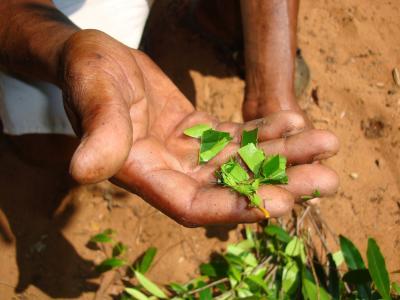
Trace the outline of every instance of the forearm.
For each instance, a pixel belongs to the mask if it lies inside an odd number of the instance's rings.
[[[50,0],[0,0],[0,68],[5,71],[18,76],[49,81],[57,84],[57,80],[58,58],[64,42],[75,32],[79,30],[69,19],[58,10]]]
[[[298,0],[241,0],[241,5],[243,24],[245,47],[246,75],[246,98],[263,99],[264,108],[270,112],[281,110],[294,109],[298,108],[294,95],[294,73],[295,61]]]

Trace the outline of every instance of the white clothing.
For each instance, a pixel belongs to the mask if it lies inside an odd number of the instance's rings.
[[[61,91],[54,85],[43,82],[28,83],[4,74],[0,73],[0,118],[3,124],[3,131],[8,134],[17,135],[32,133],[52,133],[74,135],[72,128],[64,110]],[[83,29],[97,29],[103,31],[131,48],[138,48],[152,0],[53,0],[54,4],[78,26]]]

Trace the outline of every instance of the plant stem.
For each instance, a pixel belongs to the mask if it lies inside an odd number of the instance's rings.
[[[222,278],[204,286],[188,292],[187,295],[191,295],[202,291],[206,289],[217,285],[221,283],[224,283],[229,281],[229,278],[225,277],[223,278]]]

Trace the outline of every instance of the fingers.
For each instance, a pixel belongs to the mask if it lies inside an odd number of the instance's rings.
[[[127,157],[132,143],[132,127],[129,114],[129,107],[123,101],[109,100],[103,94],[95,93],[100,97],[93,96],[93,98],[85,99],[85,104],[78,108],[82,134],[81,141],[71,160],[70,168],[70,172],[74,179],[81,183],[94,183],[108,178],[112,176],[121,168]],[[79,99],[74,99],[74,101],[79,101]]]
[[[185,226],[191,227],[210,224],[225,224],[255,222],[262,220],[266,217],[259,209],[253,208],[249,208],[247,199],[228,188],[214,185],[216,184],[201,185],[194,179],[182,173],[172,170],[160,170],[147,172],[139,177],[129,175],[132,170],[126,170],[118,175],[118,180],[126,187],[133,191],[137,191],[139,186],[141,196],[152,205],[179,223]],[[292,208],[294,201],[292,194],[281,187],[269,185],[260,187],[258,193],[264,201],[265,207],[270,213],[272,217],[277,217],[288,213]]]
[[[269,115],[262,119],[255,120],[248,122],[243,125],[243,130],[250,130],[259,127],[258,136],[259,143],[260,142],[283,137],[290,136],[303,131],[306,125],[304,118],[298,113],[291,111],[280,111]]]
[[[266,154],[280,154],[286,156],[290,164],[296,164],[307,163],[327,158],[332,156],[338,152],[339,148],[339,142],[336,136],[331,132],[324,130],[319,130],[313,129],[285,138],[277,139],[264,142],[259,145]]]
[[[286,190],[293,194],[294,198],[297,200],[301,200],[301,197],[311,195],[317,190],[320,192],[321,196],[328,196],[333,194],[337,191],[339,184],[339,180],[338,176],[335,171],[327,167],[320,164],[308,164],[304,165],[301,165],[288,168],[287,173],[289,179],[287,185],[283,186]]]
[[[198,192],[192,202],[191,209],[187,218],[196,224],[216,224],[245,223],[256,222],[265,219],[264,215],[258,208],[250,208],[248,204],[248,200],[244,197],[226,187],[214,187],[203,188]],[[292,194],[279,187],[270,185],[261,187],[258,192],[259,196],[263,199],[265,208],[269,212],[271,217],[278,217],[288,213],[292,209],[294,201]]]

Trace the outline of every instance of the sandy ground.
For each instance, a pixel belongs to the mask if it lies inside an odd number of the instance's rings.
[[[340,175],[341,185],[338,195],[323,200],[320,209],[321,213],[335,232],[348,236],[365,252],[367,237],[376,237],[386,258],[389,271],[400,270],[400,162],[399,158],[400,138],[400,88],[394,84],[391,72],[394,67],[400,68],[400,4],[399,0],[385,1],[361,0],[316,1],[302,0],[299,19],[299,45],[311,71],[311,82],[300,101],[317,128],[329,128],[339,136],[342,146],[340,153],[328,162]],[[106,228],[115,228],[121,240],[129,246],[128,256],[133,262],[148,246],[156,246],[159,250],[155,264],[148,275],[157,282],[182,281],[193,275],[199,263],[207,260],[211,252],[223,249],[228,241],[235,241],[239,236],[240,227],[218,227],[191,229],[181,227],[146,204],[138,197],[116,188],[107,182],[87,187],[72,187],[64,173],[28,164],[17,156],[5,138],[0,135],[0,222],[1,226],[0,253],[0,299],[51,299],[55,298],[92,299],[99,283],[92,273],[92,266],[104,257],[103,253],[86,247],[90,236]],[[198,108],[211,113],[223,120],[241,121],[240,112],[244,85],[235,68],[206,40],[187,29],[183,21],[158,25],[168,33],[158,46],[164,53],[152,53],[157,61],[188,97],[196,103]],[[165,20],[176,17],[176,7],[167,4]],[[111,286],[107,293],[117,290],[119,286]]]

